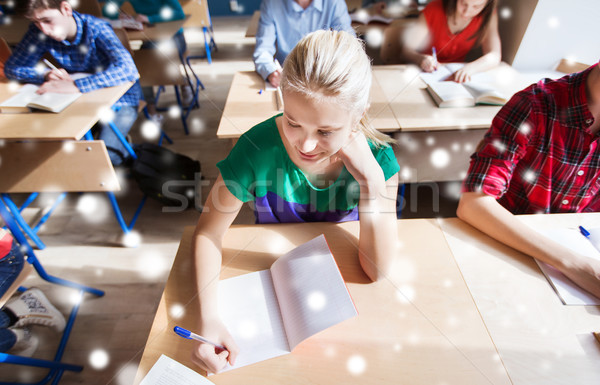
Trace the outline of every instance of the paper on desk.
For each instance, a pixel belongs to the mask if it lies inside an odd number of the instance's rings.
[[[148,373],[141,382],[140,385],[187,385],[210,384],[214,384],[214,383],[194,371],[174,360],[162,354],[160,357]]]
[[[536,260],[540,268],[557,293],[564,305],[600,305],[600,298],[596,297],[590,293],[582,289],[558,270],[551,266],[542,262]],[[562,245],[576,252],[589,257],[600,260],[600,228],[588,229],[590,232],[590,239],[585,238],[578,230],[572,229],[556,229],[540,231],[544,235],[556,241]]]

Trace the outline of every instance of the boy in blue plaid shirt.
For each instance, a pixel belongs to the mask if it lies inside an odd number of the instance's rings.
[[[109,24],[95,17],[75,12],[67,0],[28,0],[27,16],[33,22],[26,34],[6,63],[4,70],[7,78],[29,83],[41,84],[38,93],[53,92],[65,93],[88,92],[101,88],[113,86],[138,79],[139,75],[130,53],[125,49]],[[137,81],[114,105],[116,112],[113,121],[122,134],[126,135],[137,118],[137,107],[142,93]],[[99,139],[104,140],[111,160],[114,165],[119,165],[130,155],[107,124],[101,124]],[[60,70],[49,70],[40,65],[40,61],[45,53],[50,53],[59,64]],[[76,72],[92,73],[87,77],[75,80],[69,75]]]

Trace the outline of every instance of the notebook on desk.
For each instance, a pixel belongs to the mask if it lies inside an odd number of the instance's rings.
[[[83,94],[79,93],[56,93],[48,92],[40,95],[36,93],[39,86],[31,84],[27,84],[20,88],[18,93],[0,104],[0,113],[28,113],[35,109],[47,111],[55,113],[59,113],[76,100]]]
[[[473,76],[471,81],[463,83],[459,83],[452,81],[448,81],[451,75],[462,67],[463,63],[450,63],[439,67],[434,73],[422,73],[420,76],[427,86],[427,90],[432,97],[437,106],[441,108],[462,107],[471,107],[477,105],[504,105],[509,99],[493,86],[490,78],[485,74],[477,74]]]
[[[278,258],[269,269],[247,274],[224,280],[219,283],[219,308],[221,318],[241,350],[233,367],[227,366],[223,371],[229,370],[290,353],[296,346],[309,337],[338,323],[355,316],[357,311],[323,234]]]

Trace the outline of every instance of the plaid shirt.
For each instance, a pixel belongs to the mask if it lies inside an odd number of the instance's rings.
[[[81,92],[86,93],[101,88],[114,86],[130,81],[135,81],[140,77],[130,54],[124,47],[108,23],[92,16],[73,12],[73,16],[77,25],[77,32],[73,43],[66,40],[60,42],[46,36],[32,23],[23,39],[14,50],[12,55],[6,63],[4,70],[7,78],[29,83],[43,84],[46,70],[41,71],[36,67],[45,53],[49,52],[64,69],[70,73],[82,72],[94,74],[81,79],[75,80],[75,84]],[[137,82],[114,105],[119,106],[138,106],[141,95],[141,89]]]
[[[600,157],[599,134],[594,135],[588,130],[595,120],[587,107],[586,80],[589,73],[597,64],[589,69],[556,80],[544,79],[513,96],[495,117],[478,150],[472,156],[468,174],[463,184],[463,191],[480,191],[498,199],[499,203],[514,214],[600,211],[600,198],[598,194],[600,187]]]

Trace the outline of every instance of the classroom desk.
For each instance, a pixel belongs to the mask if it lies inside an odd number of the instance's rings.
[[[82,94],[82,96],[60,113],[53,113],[37,111],[32,113],[22,114],[0,114],[0,139],[9,140],[34,140],[38,141],[57,140],[79,140],[98,120],[104,108],[110,108],[134,83],[125,83],[114,87],[98,89],[92,92]],[[0,86],[0,102],[6,100],[18,91],[20,85],[15,82],[1,81]],[[64,124],[67,120],[70,124]]]
[[[600,384],[600,345],[591,332],[600,330],[600,306],[567,306],[563,305],[533,259],[494,240],[456,218],[439,220],[446,239],[497,349],[514,385],[543,385],[562,384],[595,385]],[[580,225],[589,228],[600,227],[600,213],[560,214],[518,216],[522,221],[535,228],[576,228]]]
[[[159,41],[171,39],[183,26],[186,21],[189,17],[187,14],[185,19],[166,22],[155,23],[151,26],[145,26],[143,30],[139,31],[131,30],[127,30],[127,35],[130,41],[139,40],[144,42],[149,41]]]
[[[250,21],[245,34],[245,37],[256,37],[259,22],[260,18],[260,11],[256,10],[253,14]]]
[[[242,71],[235,74],[228,94],[217,132],[217,138],[236,139],[255,125],[278,113],[276,102],[276,91],[270,91],[258,92],[265,87],[265,82],[255,71]],[[379,83],[375,79],[371,89],[371,95],[370,118],[373,125],[381,131],[397,131],[399,127],[391,109],[386,100]]]
[[[371,284],[358,264],[357,249],[358,222],[232,226],[225,235],[223,246],[223,267],[221,279],[268,268],[277,256],[323,233],[326,237],[360,315],[334,326],[302,342],[293,353],[210,377],[215,384],[354,384],[378,383],[385,384],[510,384],[509,378],[476,308],[435,219],[398,220],[400,239],[397,262],[388,278]],[[162,353],[199,372],[190,359],[192,343],[177,336],[172,330],[175,324],[193,330],[199,312],[192,270],[191,239],[193,228],[186,228],[154,320],[138,371],[135,384],[141,380]]]

